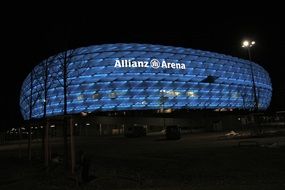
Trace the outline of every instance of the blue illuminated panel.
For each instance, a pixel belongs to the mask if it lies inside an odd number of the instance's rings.
[[[25,119],[29,118],[31,102],[32,104],[32,117],[39,118],[43,116],[44,108],[44,101],[47,102],[47,116],[62,115],[64,103],[63,74],[63,63],[66,59],[67,67],[67,81],[68,85],[67,94],[67,110],[69,114],[83,112],[123,110],[134,110],[169,109],[216,109],[220,108],[233,109],[253,109],[254,105],[252,70],[254,78],[258,100],[258,108],[262,110],[268,107],[271,99],[272,89],[269,75],[261,66],[246,60],[211,52],[167,46],[140,44],[107,44],[80,48],[56,55],[44,61],[34,68],[31,81],[31,72],[23,82],[20,100],[21,111]],[[44,94],[45,64],[48,65],[47,99],[44,100]],[[33,87],[31,92],[31,82]]]

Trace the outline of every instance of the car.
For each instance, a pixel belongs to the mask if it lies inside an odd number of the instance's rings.
[[[168,125],[170,126],[166,126],[165,134],[167,139],[171,139],[176,140],[181,138],[181,130],[179,126],[175,125]]]
[[[135,126],[127,127],[127,128],[124,133],[125,136],[128,137],[137,137],[146,136],[146,127],[143,125],[133,125]]]

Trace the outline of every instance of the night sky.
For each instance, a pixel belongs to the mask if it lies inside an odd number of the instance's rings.
[[[246,39],[256,40],[256,45],[252,49],[252,59],[268,71],[272,80],[273,88],[273,96],[269,111],[280,110],[285,110],[285,69],[280,68],[285,65],[284,60],[285,41],[284,36],[283,17],[280,13],[267,14],[263,13],[257,14],[218,14],[210,12],[207,16],[201,16],[201,11],[195,11],[195,8],[178,10],[170,6],[165,9],[151,9],[147,10],[139,9],[122,9],[114,7],[110,9],[98,6],[92,11],[67,10],[60,14],[51,10],[44,11],[40,9],[35,12],[22,11],[19,15],[4,22],[4,33],[2,37],[7,48],[1,64],[1,127],[17,127],[21,117],[18,104],[21,84],[34,66],[47,57],[67,49],[110,43],[145,43],[167,45],[211,51],[248,59],[247,51],[241,47],[241,40]]]

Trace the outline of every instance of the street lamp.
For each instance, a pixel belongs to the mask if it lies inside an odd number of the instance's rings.
[[[244,40],[242,44],[242,45],[243,48],[247,48],[249,57],[250,62],[251,61],[251,57],[250,48],[255,45],[255,41],[252,41]]]
[[[253,86],[252,84],[254,99],[254,111],[257,111],[258,109],[258,100],[256,91],[256,87],[254,75],[253,70],[253,65],[254,64],[250,63],[251,74],[252,80]],[[244,40],[242,43],[242,47],[247,49],[248,51],[249,60],[252,61],[251,59],[251,55],[250,48],[254,46],[255,45],[255,41]]]

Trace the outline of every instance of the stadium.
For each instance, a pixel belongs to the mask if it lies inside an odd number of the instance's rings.
[[[256,104],[258,110],[265,110],[270,104],[272,92],[272,88],[269,74],[259,65],[244,59],[212,52],[178,47],[144,44],[104,44],[69,50],[47,58],[37,65],[25,79],[22,86],[20,98],[20,108],[24,119],[29,120],[33,118],[54,117],[65,115],[76,115],[82,113],[98,114],[111,113],[124,113],[128,112],[145,113],[165,113],[198,110],[202,111],[213,110],[219,111],[224,110],[228,111],[237,110],[253,110]],[[101,126],[102,122],[120,125],[120,119],[113,118],[103,119],[98,117],[92,121]],[[141,121],[135,120],[133,116],[127,121],[134,123],[148,122],[153,123],[160,123],[160,118],[150,120],[145,118]],[[173,121],[177,118],[168,118],[168,122],[184,123],[188,121]]]

